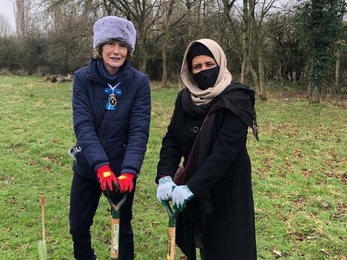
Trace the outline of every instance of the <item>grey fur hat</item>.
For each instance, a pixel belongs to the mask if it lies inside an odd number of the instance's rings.
[[[132,22],[126,19],[120,17],[114,16],[105,16],[95,22],[94,27],[94,34],[93,47],[95,50],[107,42],[115,39],[119,40],[125,43],[129,46],[129,51],[132,52],[134,51],[136,42],[136,31],[134,26]]]

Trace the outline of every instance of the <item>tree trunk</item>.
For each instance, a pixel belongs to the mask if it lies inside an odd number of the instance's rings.
[[[145,73],[146,73],[147,56],[146,47],[145,31],[143,27],[144,26],[139,26],[138,43],[136,47],[137,47],[139,55],[138,56],[142,58],[139,59],[139,70],[140,70]]]
[[[322,82],[322,66],[319,62],[319,57],[318,59],[317,55],[312,58],[312,62],[310,76],[311,93],[310,98],[310,103],[320,103],[321,86]]]
[[[256,71],[250,63],[249,64],[249,71],[252,77],[253,83],[254,86],[257,92],[259,92],[259,78],[256,72]]]
[[[167,54],[167,50],[169,35],[169,27],[168,22],[169,24],[168,17],[167,15],[166,18],[164,18],[165,23],[164,28],[164,32],[162,50],[162,77],[161,84],[162,82],[162,87],[166,88],[167,87],[168,75],[168,67]]]
[[[166,45],[168,43],[164,43],[162,47],[162,79],[161,81],[162,87],[166,88],[167,87],[168,77],[168,67],[167,56]],[[164,37],[165,39],[165,36]]]
[[[29,22],[28,19],[28,11],[29,13],[28,7],[30,3],[30,1],[28,2],[25,0],[16,0],[15,4],[16,6],[15,18],[16,20],[16,31],[18,36],[22,37],[26,36],[27,30],[27,26]]]
[[[337,51],[336,55],[336,59],[335,74],[335,83],[332,92],[332,94],[339,94],[340,77],[341,58],[341,51]]]
[[[318,86],[314,86],[312,90],[310,103],[320,103],[320,87]]]
[[[265,73],[263,59],[263,55],[262,48],[259,48],[258,51],[258,61],[259,79],[259,90],[258,95],[259,99],[264,101],[267,100],[266,90],[265,79]]]
[[[249,43],[248,45],[249,39],[249,16],[248,9],[249,1],[247,0],[243,0],[243,10],[242,31],[242,56],[241,77],[241,83],[246,84],[247,84],[247,77],[249,73]]]
[[[187,24],[187,28],[188,34],[186,39],[187,41],[186,46],[192,40],[193,36],[193,31],[192,24],[193,18],[191,14],[192,12],[192,4],[190,0],[186,0],[185,3],[185,5],[187,9],[187,17],[188,19]]]

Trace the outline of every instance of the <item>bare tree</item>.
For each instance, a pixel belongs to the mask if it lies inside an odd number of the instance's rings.
[[[0,14],[0,37],[4,36],[8,36],[12,31],[11,26],[7,18],[2,14]]]
[[[257,60],[258,66],[258,79],[254,77],[254,81],[257,80],[256,84],[257,88],[257,92],[259,99],[263,100],[267,100],[265,80],[264,56],[263,51],[265,47],[265,38],[266,34],[264,32],[264,27],[265,19],[276,0],[264,0],[260,5],[259,11],[257,13],[257,17],[253,15],[252,19],[254,28],[252,30],[255,36],[254,37],[257,48],[254,48],[256,53]]]
[[[158,0],[150,1],[152,0],[134,1],[125,1],[111,0],[107,2],[114,7],[113,9],[108,10],[108,14],[114,14],[114,10],[119,10],[125,17],[133,22],[138,31],[137,38],[137,52],[140,56],[139,63],[139,69],[146,72],[148,55],[146,45],[148,33],[152,28],[159,16],[159,11],[154,8],[158,6]]]
[[[340,46],[338,47],[336,52],[335,55],[335,83],[333,88],[332,89],[332,93],[335,94],[339,94],[340,83],[341,61],[341,56],[342,49],[344,49],[346,48],[346,44],[344,41],[340,40],[341,41],[336,42],[336,45]],[[341,23],[343,23],[343,17],[346,11],[345,8],[345,6],[343,6],[342,10],[340,15]]]
[[[265,71],[263,51],[266,45],[265,39],[266,35],[264,28],[264,24],[266,21],[266,17],[273,6],[276,0],[266,0],[262,1],[254,0],[243,0],[242,15],[242,58],[241,81],[242,83],[246,83],[250,74],[257,91],[258,97],[263,100],[266,100]],[[257,68],[253,67],[257,63]]]
[[[85,29],[90,29],[89,25],[93,23],[97,19],[101,16],[105,14],[107,6],[103,6],[102,1],[94,0],[40,0],[44,8],[46,18],[46,22],[49,30],[60,30],[64,28],[66,24],[73,23],[77,21],[84,24]]]
[[[171,14],[172,16],[175,1],[174,0],[171,0],[167,1],[163,1],[165,16],[163,20],[164,20],[164,26],[163,24],[164,30],[164,34],[162,46],[162,62],[163,70],[162,68],[163,73],[162,78],[162,85],[163,87],[167,87],[168,75],[168,66],[167,51],[169,42],[170,34],[170,29],[169,31],[170,26]]]
[[[28,26],[30,21],[31,0],[15,0],[15,13],[16,27],[16,31],[18,36],[26,36],[28,30]]]
[[[255,9],[254,3],[255,5],[254,0],[243,0],[242,17],[242,57],[241,78],[241,83],[247,83],[247,77],[249,73],[250,69],[249,67],[250,65],[250,51],[252,39],[251,40],[252,35],[251,32],[251,17],[252,17],[251,13],[254,12],[254,7]]]
[[[193,25],[192,20],[193,16],[192,15],[192,6],[196,1],[185,0],[185,5],[187,9],[187,16],[188,20],[187,23],[188,29],[188,33],[187,37],[190,41],[191,40],[193,36],[192,29],[192,23]]]

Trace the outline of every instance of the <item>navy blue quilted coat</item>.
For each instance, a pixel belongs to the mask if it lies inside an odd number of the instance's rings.
[[[112,111],[106,109],[108,98],[106,81],[101,76],[97,64],[101,60],[91,59],[89,65],[80,69],[75,72],[73,84],[73,97],[72,101],[73,113],[73,123],[75,134],[77,141],[76,145],[80,147],[81,151],[76,154],[73,169],[76,173],[81,175],[89,179],[96,179],[96,169],[102,165],[109,163],[112,169],[117,176],[125,172],[137,174],[140,172],[146,149],[149,133],[151,106],[150,87],[148,77],[144,74],[130,66],[130,61],[127,60],[119,70],[117,80],[113,85],[119,84],[117,88],[117,101],[116,109]]]

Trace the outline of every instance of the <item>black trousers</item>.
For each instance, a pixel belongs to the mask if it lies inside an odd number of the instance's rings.
[[[102,193],[98,182],[86,179],[75,173],[73,177],[71,186],[69,219],[70,225],[70,234],[72,235],[74,254],[75,259],[80,260],[90,260],[95,259],[94,251],[91,244],[91,239],[90,228],[92,225],[94,216],[98,207],[100,198]],[[133,232],[131,224],[132,214],[132,207],[135,187],[132,193],[128,194],[127,198],[120,211],[119,249],[119,260],[134,260],[134,249]],[[124,194],[120,194],[112,197],[112,201],[117,204]]]

